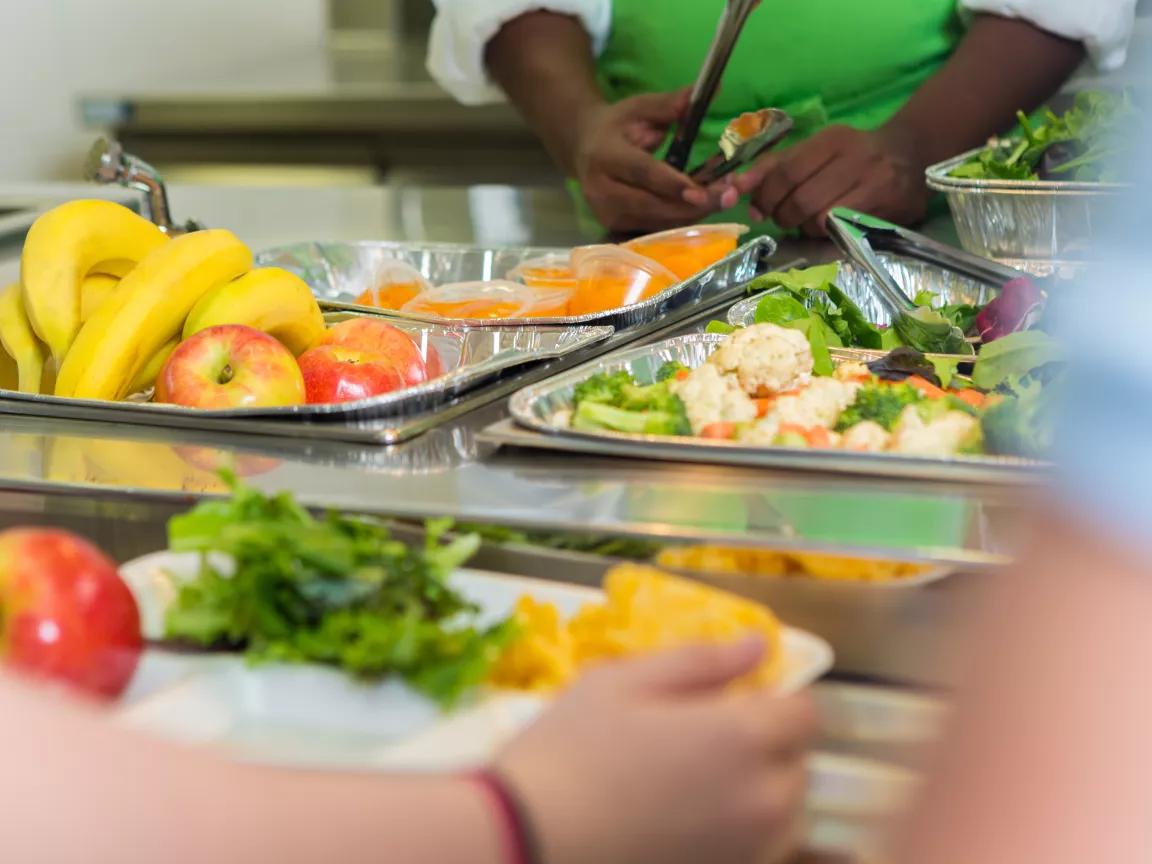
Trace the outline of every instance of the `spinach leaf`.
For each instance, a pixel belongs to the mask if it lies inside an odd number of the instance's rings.
[[[984,346],[975,364],[972,379],[976,386],[986,390],[994,390],[1003,383],[1023,377],[1033,370],[1058,361],[1061,357],[1060,346],[1054,338],[1043,332],[1033,330],[1013,333]]]

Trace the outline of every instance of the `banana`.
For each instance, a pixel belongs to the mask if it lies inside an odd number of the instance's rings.
[[[319,342],[325,330],[322,312],[308,285],[298,276],[280,268],[269,267],[254,270],[229,283],[221,285],[204,295],[188,317],[183,333],[185,339],[206,328],[224,324],[240,324],[264,331],[284,344],[293,354],[298,356]]]
[[[111,294],[119,283],[121,277],[93,271],[81,282],[81,310],[80,317],[81,323],[87,321]]]
[[[206,292],[247,272],[253,266],[251,251],[229,231],[218,229],[191,233],[166,242],[139,263],[81,329],[60,370],[55,394],[78,398],[108,400],[122,399],[136,376],[165,344],[180,334],[190,311]]]
[[[48,452],[47,471],[49,478],[61,482],[88,484],[113,484],[128,488],[209,493],[225,491],[226,486],[219,477],[187,463],[168,445],[154,442],[103,437],[84,438],[76,437],[57,437]]]
[[[0,294],[0,339],[5,351],[16,363],[18,370],[18,390],[27,393],[41,393],[45,366],[45,351],[33,332],[25,313],[20,283],[13,283]]]
[[[48,347],[57,367],[62,363],[81,325],[81,282],[92,269],[103,262],[140,260],[155,249],[167,243],[167,238],[159,228],[127,208],[109,201],[79,200],[59,206],[38,218],[27,235],[21,258],[21,281],[28,318],[34,331]]]
[[[179,344],[180,340],[174,338],[167,343],[145,364],[126,388],[126,395],[132,395],[145,392],[154,386],[164,365]]]
[[[136,260],[124,259],[112,259],[99,262],[91,268],[88,275],[100,275],[113,276],[120,279],[127,275],[135,267],[138,262]]]

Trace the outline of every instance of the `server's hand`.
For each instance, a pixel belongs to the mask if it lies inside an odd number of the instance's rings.
[[[703,189],[686,175],[652,155],[687,107],[689,91],[675,93],[646,94],[599,106],[584,115],[571,162],[586,199],[594,214],[604,227],[615,233],[633,233],[657,230],[695,223],[714,211]],[[691,190],[699,193],[698,203],[689,203],[684,195]]]
[[[553,864],[651,862],[682,864],[777,861],[795,849],[806,784],[805,756],[815,728],[812,706],[805,696],[782,698],[769,692],[733,692],[725,685],[755,667],[763,648],[754,640],[736,645],[689,648],[645,659],[603,666],[589,673],[500,756],[496,766],[523,798],[541,841],[543,859]]]
[[[845,206],[901,224],[912,225],[924,220],[931,195],[924,181],[924,163],[884,131],[862,131],[846,126],[831,126],[789,149],[766,154],[748,171],[712,186],[707,199],[727,210],[746,194],[750,200],[753,218],[770,218],[783,229],[799,229],[808,236],[825,236],[825,215],[836,206]],[[695,193],[688,193],[688,199],[696,204],[705,200]]]

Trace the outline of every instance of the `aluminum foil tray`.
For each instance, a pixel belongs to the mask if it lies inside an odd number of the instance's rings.
[[[975,180],[950,177],[952,171],[982,151],[977,149],[929,168],[925,174],[930,189],[946,194],[962,247],[967,251],[1040,276],[1069,275],[1089,260],[1091,247],[1099,237],[1105,209],[1116,195],[1129,188],[1124,184],[1042,181]]]
[[[644,346],[617,352],[519,391],[510,399],[510,410],[517,425],[540,434],[536,445],[529,439],[522,442],[527,446],[649,459],[871,475],[908,479],[982,483],[1016,483],[1045,478],[1049,464],[1012,457],[986,456],[964,456],[942,459],[883,453],[863,453],[776,447],[753,447],[736,442],[578,430],[554,422],[558,412],[571,409],[574,388],[592,374],[626,371],[640,380],[653,380],[660,367],[673,360],[694,368],[704,363],[724,337],[716,334],[691,334]]]
[[[444,374],[421,385],[355,402],[330,405],[302,405],[289,407],[203,410],[151,403],[73,399],[0,390],[0,413],[195,428],[200,430],[391,443],[412,436],[401,433],[404,422],[411,418],[434,419],[436,414],[519,367],[564,356],[593,346],[613,335],[610,327],[471,328],[424,322],[396,321],[396,325],[410,334],[426,357],[434,349],[439,356]],[[330,313],[325,317],[331,323],[357,316],[353,313]]]
[[[878,252],[877,256],[907,297],[913,298],[922,290],[931,291],[937,295],[941,304],[963,303],[984,305],[994,298],[997,289],[985,283],[927,263],[918,259],[888,253]],[[846,295],[858,305],[869,322],[882,326],[891,325],[891,314],[880,300],[874,281],[868,273],[848,262],[842,262],[836,283]],[[727,322],[733,326],[747,326],[755,322],[755,311],[764,295],[760,293],[744,299],[732,306],[727,315]]]
[[[776,252],[776,244],[771,238],[761,237],[747,243],[721,261],[697,275],[631,307],[578,316],[487,320],[433,318],[357,305],[353,301],[362,292],[375,284],[385,265],[399,260],[415,268],[431,283],[499,279],[522,261],[550,253],[565,254],[568,250],[521,248],[491,249],[445,244],[416,245],[386,242],[336,243],[303,243],[264,251],[256,257],[258,266],[278,266],[300,275],[312,288],[314,294],[330,308],[382,315],[403,320],[431,321],[473,327],[609,326],[621,331],[656,322],[673,312],[693,306],[720,302],[763,270],[764,263]]]

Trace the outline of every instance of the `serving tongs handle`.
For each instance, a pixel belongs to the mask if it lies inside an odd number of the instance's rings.
[[[866,243],[870,250],[893,252],[931,264],[992,286],[998,290],[1005,284],[1028,274],[946,244],[879,218],[847,208],[835,208],[829,215],[828,228],[844,253],[852,256],[848,248],[840,244],[840,240],[854,239]]]
[[[903,292],[890,273],[877,256],[871,242],[872,233],[882,224],[882,219],[871,223],[872,217],[842,208],[835,208],[827,217],[827,227],[831,238],[839,249],[850,261],[872,277],[877,286],[879,299],[892,317],[894,321],[916,308],[911,299]]]
[[[714,98],[736,43],[750,15],[761,0],[727,0],[715,36],[693,89],[688,109],[684,119],[678,126],[665,159],[668,164],[680,171],[686,170],[691,151],[698,137],[701,125]]]
[[[145,193],[145,215],[166,233],[172,236],[204,229],[204,225],[192,219],[183,225],[178,225],[172,221],[167,190],[159,172],[153,166],[141,159],[125,152],[119,142],[100,137],[94,144],[89,153],[86,165],[86,177],[91,181],[108,185],[119,185]]]

